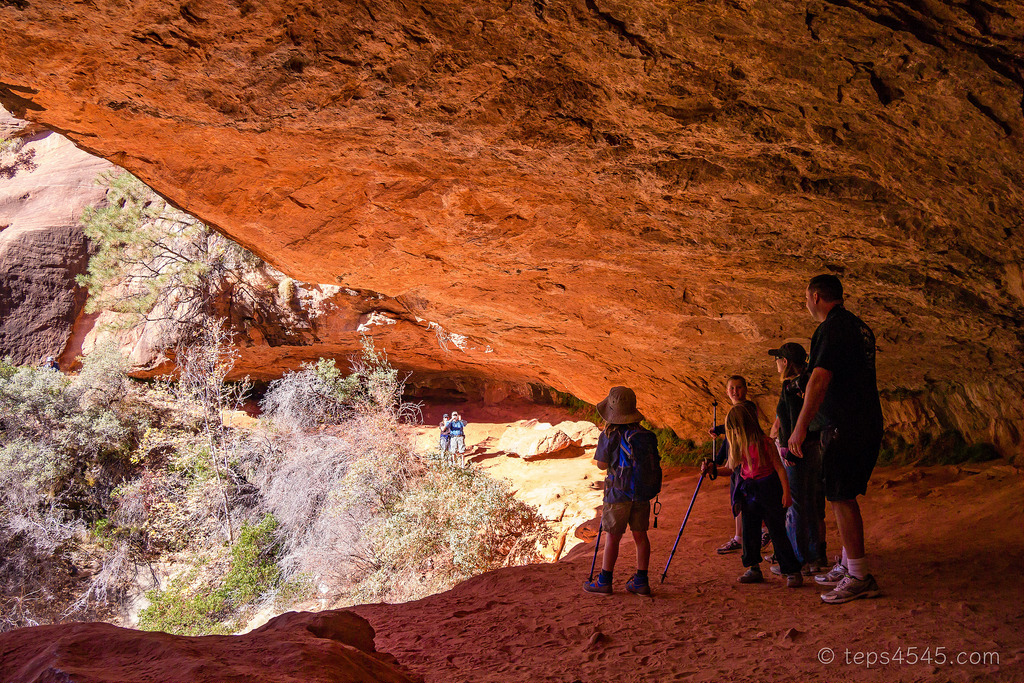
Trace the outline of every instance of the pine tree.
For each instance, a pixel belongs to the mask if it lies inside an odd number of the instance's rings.
[[[78,277],[77,282],[89,290],[88,311],[109,310],[126,314],[124,325],[132,326],[144,321],[163,320],[199,325],[211,314],[215,298],[227,287],[245,287],[241,277],[242,273],[259,265],[259,259],[245,249],[210,229],[194,217],[174,207],[131,174],[123,171],[103,173],[96,182],[108,187],[106,206],[86,209],[82,218],[83,229],[96,250],[89,263],[88,272]]]

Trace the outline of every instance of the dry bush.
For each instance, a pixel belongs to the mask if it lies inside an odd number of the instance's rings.
[[[372,415],[386,415],[393,421],[418,423],[421,418],[420,405],[402,401],[405,381],[389,363],[385,352],[376,350],[372,337],[363,337],[361,357],[351,360],[352,373],[344,377],[333,359],[320,359],[315,363],[304,363],[299,371],[286,373],[284,377],[271,383],[261,405],[264,415],[269,417],[279,428],[293,430],[309,430],[319,426],[341,423],[359,414]]]
[[[547,527],[535,510],[516,500],[506,484],[477,471],[459,466],[444,457],[415,453],[400,423],[417,414],[418,407],[401,402],[405,382],[369,342],[349,377],[342,378],[332,363],[321,361],[277,381],[263,404],[277,426],[287,426],[251,452],[248,464],[265,508],[280,521],[283,546],[282,566],[287,577],[306,575],[318,586],[323,597],[350,601],[410,599],[448,588],[460,580],[497,567],[537,560],[536,547],[546,539]],[[291,403],[311,394],[330,402],[334,412]],[[339,424],[311,433],[299,429],[317,426],[330,418]]]
[[[462,467],[439,457],[427,460],[423,472],[412,480],[397,503],[366,528],[371,550],[357,594],[360,601],[394,601],[415,599],[450,588],[460,581],[492,569],[538,561],[537,548],[547,540],[550,532],[536,509],[516,499],[505,482],[495,480],[478,470]]]
[[[249,452],[250,479],[259,490],[263,508],[279,520],[282,543],[281,565],[286,577],[307,576],[338,591],[345,587],[360,558],[369,552],[363,531],[376,514],[399,498],[417,460],[394,426],[389,427],[375,416],[359,415],[327,433],[283,432],[266,438]]]
[[[116,409],[124,376],[105,357],[99,365],[87,363],[81,376],[72,381],[56,371],[0,364],[0,428],[5,436],[0,458],[0,550],[4,559],[0,575],[0,591],[9,600],[14,600],[9,613],[21,616],[5,619],[4,627],[31,625],[47,614],[66,603],[64,584],[77,535],[110,504],[110,494],[131,468],[126,459],[137,437],[136,426]]]
[[[333,360],[320,359],[316,364],[304,363],[299,371],[286,373],[281,379],[271,382],[261,404],[262,413],[272,419],[275,425],[283,429],[301,431],[327,424],[337,424],[352,412],[348,401],[354,388],[354,382],[342,377]]]
[[[191,411],[205,438],[205,444],[216,478],[216,486],[222,501],[228,539],[231,544],[235,541],[229,496],[231,462],[236,453],[234,433],[224,424],[223,413],[241,408],[251,388],[248,378],[241,382],[229,384],[224,380],[234,367],[240,351],[231,344],[232,339],[224,321],[211,321],[191,343],[179,345],[176,353],[177,377],[175,392],[183,408]]]

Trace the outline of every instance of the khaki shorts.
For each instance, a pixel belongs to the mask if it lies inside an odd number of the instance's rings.
[[[614,503],[604,503],[602,514],[602,528],[607,533],[617,535],[624,534],[628,523],[629,529],[634,532],[648,531],[649,527],[651,505],[650,501],[640,501],[638,502]]]

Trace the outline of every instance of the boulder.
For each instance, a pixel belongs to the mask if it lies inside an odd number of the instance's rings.
[[[0,634],[0,668],[5,683],[49,683],[57,680],[96,683],[165,683],[172,680],[176,683],[262,683],[272,678],[275,683],[334,683],[339,680],[355,683],[411,683],[418,679],[400,670],[391,656],[374,651],[374,630],[363,618],[345,610],[333,610],[319,613],[291,612],[276,617],[258,629],[242,635],[189,637],[121,628],[105,623],[64,624],[20,629]]]
[[[560,429],[548,423],[543,423],[536,420],[523,420],[515,423],[504,431],[498,443],[498,450],[529,460],[558,455],[569,455],[566,449],[579,449],[581,440],[572,438]]]
[[[580,421],[564,421],[554,426],[554,429],[560,430],[566,434],[577,445],[587,448],[596,446],[601,432],[599,428],[594,423],[584,420]]]

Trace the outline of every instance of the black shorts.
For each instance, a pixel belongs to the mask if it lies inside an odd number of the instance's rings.
[[[825,498],[830,501],[840,501],[851,500],[866,493],[868,481],[878,458],[882,437],[881,432],[869,429],[862,431],[832,427],[827,427],[821,431],[822,459]]]

